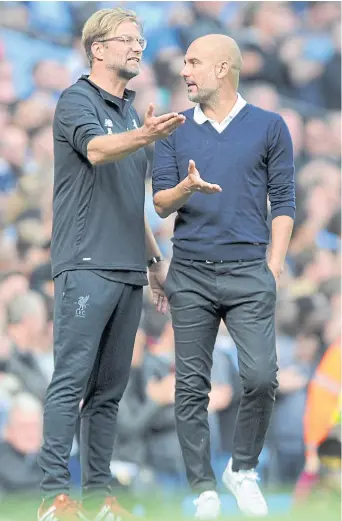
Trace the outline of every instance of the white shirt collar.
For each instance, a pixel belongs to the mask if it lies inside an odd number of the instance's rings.
[[[247,102],[242,97],[238,92],[237,96],[237,100],[230,112],[226,117],[219,125],[223,125],[228,119],[231,120],[240,112]],[[202,124],[207,121],[212,122],[215,120],[212,120],[205,115],[200,106],[200,104],[196,104],[194,111],[194,121],[198,124]]]

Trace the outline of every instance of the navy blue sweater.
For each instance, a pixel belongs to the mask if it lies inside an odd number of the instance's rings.
[[[194,193],[183,207],[179,209],[176,217],[173,241],[175,257],[194,260],[246,260],[264,258],[270,234],[267,222],[267,194],[271,205],[272,219],[283,214],[294,218],[295,210],[294,167],[292,141],[287,127],[280,115],[263,110],[248,103],[230,123],[222,133],[218,133],[208,121],[200,125],[193,120],[194,108],[184,112],[187,121],[166,139],[156,143],[153,173],[153,193],[174,187],[187,176],[189,160],[193,159],[202,178],[211,183],[218,183],[221,187],[223,192],[211,195],[200,193]]]

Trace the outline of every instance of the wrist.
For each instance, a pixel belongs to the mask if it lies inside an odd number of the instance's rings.
[[[277,275],[281,275],[284,269],[284,262],[274,259],[271,258],[268,263],[272,270],[276,272]]]
[[[145,126],[144,124],[143,126],[138,128],[138,129],[133,130],[132,132],[135,132],[138,138],[139,142],[140,145],[141,143],[141,146],[146,146],[152,143],[153,141],[153,139],[149,135]]]
[[[151,269],[158,268],[163,261],[164,259],[160,256],[162,255],[155,255],[147,260],[147,265],[148,269]]]
[[[188,194],[192,195],[196,190],[194,186],[190,181],[188,177],[184,179],[180,184],[185,192]]]
[[[281,269],[283,269],[284,265],[284,260],[279,259],[276,257],[271,255],[269,259],[269,264],[271,264],[273,266],[277,267]]]

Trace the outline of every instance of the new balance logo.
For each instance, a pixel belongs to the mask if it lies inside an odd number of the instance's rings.
[[[105,119],[104,125],[107,129],[107,133],[110,134],[114,133],[112,132],[113,124],[112,120],[108,119]]]

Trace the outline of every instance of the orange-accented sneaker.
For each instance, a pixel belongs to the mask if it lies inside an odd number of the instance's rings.
[[[69,495],[62,494],[56,497],[52,505],[48,507],[44,505],[44,500],[38,511],[37,517],[38,521],[79,521],[80,517],[79,518],[80,507],[79,503],[70,499]]]
[[[120,521],[133,520],[137,518],[131,514],[118,504],[116,498],[108,497],[105,502],[101,509],[94,518],[86,514],[87,513],[83,511],[79,513],[79,518],[83,521]]]

